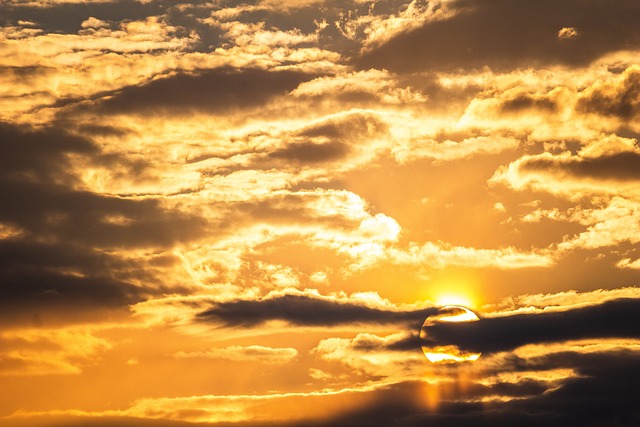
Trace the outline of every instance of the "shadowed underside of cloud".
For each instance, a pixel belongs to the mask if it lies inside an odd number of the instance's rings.
[[[100,310],[127,309],[128,305],[143,300],[148,292],[130,284],[123,276],[136,270],[131,265],[105,250],[140,247],[163,247],[199,236],[205,220],[166,210],[158,200],[136,200],[102,195],[74,188],[79,183],[69,156],[83,157],[89,164],[108,165],[112,162],[121,166],[126,160],[106,159],[94,144],[59,127],[48,127],[37,130],[0,123],[0,231],[11,230],[0,242],[0,323],[20,323],[51,314],[60,321],[87,316],[99,317]]]
[[[565,0],[456,0],[448,6],[457,13],[449,19],[427,23],[421,28],[400,34],[386,43],[363,54],[356,62],[362,68],[376,67],[399,71],[415,71],[429,69],[439,69],[478,68],[486,66],[496,69],[509,69],[553,64],[584,65],[610,52],[640,47],[640,28],[637,24],[637,18],[640,14],[640,3],[630,0],[611,1]],[[573,28],[575,32],[570,38],[558,36],[562,28]]]
[[[271,320],[281,320],[292,324],[304,326],[330,326],[351,323],[371,323],[378,324],[401,323],[408,323],[417,328],[427,316],[436,312],[435,308],[428,308],[411,311],[395,311],[378,308],[374,308],[349,302],[345,302],[300,295],[283,295],[274,298],[258,300],[242,300],[220,303],[199,315],[199,320],[220,322],[227,326],[242,326],[246,327],[255,326]]]
[[[318,163],[323,162],[341,159],[349,152],[349,147],[341,142],[331,142],[322,144],[310,142],[294,143],[280,150],[275,151],[268,156],[272,158],[284,160],[290,162]]]
[[[100,111],[108,113],[130,113],[171,112],[175,114],[186,114],[198,111],[229,114],[235,109],[261,106],[274,97],[287,93],[294,89],[301,83],[317,76],[299,71],[270,71],[259,69],[246,69],[221,68],[197,72],[192,74],[178,74],[153,81],[144,85],[136,85],[123,88],[106,98],[96,102]]]
[[[521,163],[520,167],[523,171],[544,172],[555,174],[567,174],[572,175],[578,178],[588,178],[623,181],[640,181],[640,152],[623,152],[594,158],[581,158],[577,157],[569,158],[555,158],[550,156],[544,157],[533,157],[526,160]]]
[[[511,350],[524,345],[567,341],[572,340],[610,338],[640,338],[640,299],[630,298],[623,298],[599,304],[571,309],[566,311],[529,314],[517,314],[500,317],[484,318],[474,322],[455,323],[440,322],[425,328],[427,337],[422,343],[426,346],[439,346],[454,345],[466,350],[492,353]]]

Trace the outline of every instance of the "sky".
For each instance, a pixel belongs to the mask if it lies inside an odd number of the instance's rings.
[[[12,427],[111,426],[175,427],[481,426],[640,426],[640,89],[640,2],[633,0],[184,0],[0,0],[0,425]]]

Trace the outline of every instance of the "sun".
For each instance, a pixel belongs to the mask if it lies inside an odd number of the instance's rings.
[[[437,313],[428,317],[423,324],[420,333],[420,338],[423,343],[422,348],[425,355],[430,362],[438,364],[443,363],[447,364],[463,362],[472,362],[477,360],[482,353],[465,351],[453,345],[438,346],[429,332],[430,328],[435,327],[439,324],[457,322],[474,322],[479,320],[479,316],[467,308],[461,306],[449,305],[439,309]]]

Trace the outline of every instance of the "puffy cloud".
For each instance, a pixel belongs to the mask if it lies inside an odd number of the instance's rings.
[[[580,34],[579,33],[577,29],[573,27],[564,27],[559,30],[557,35],[559,39],[571,39],[576,37]]]
[[[633,260],[629,258],[625,258],[621,260],[615,265],[619,268],[621,268],[640,269],[640,259]]]
[[[582,92],[576,108],[583,113],[595,114],[617,118],[625,122],[632,122],[637,119],[640,113],[640,66],[633,65],[620,74],[604,81],[599,81],[588,87]]]

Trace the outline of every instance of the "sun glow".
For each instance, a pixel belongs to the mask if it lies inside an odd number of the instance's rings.
[[[454,306],[473,307],[474,305],[471,298],[468,296],[460,294],[444,293],[437,296],[435,300],[437,306]]]

